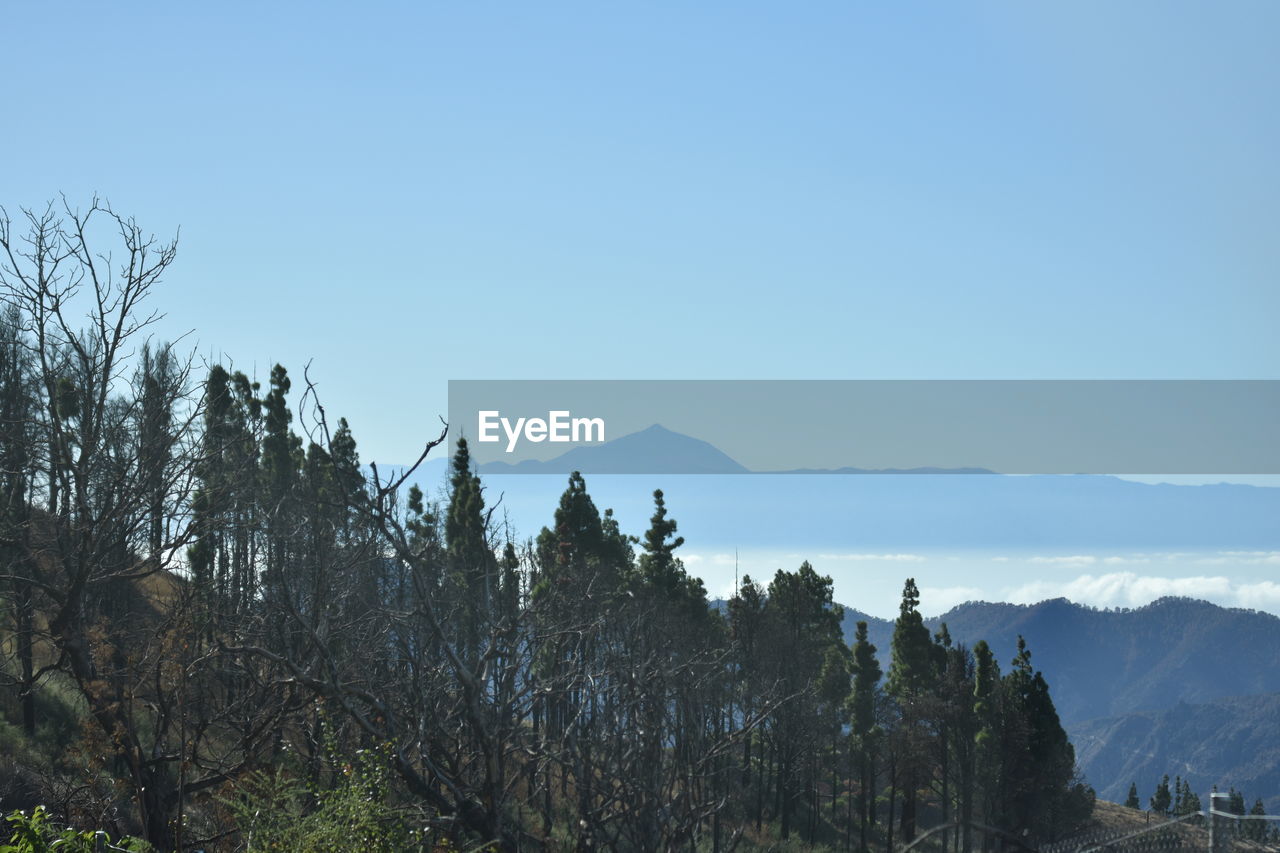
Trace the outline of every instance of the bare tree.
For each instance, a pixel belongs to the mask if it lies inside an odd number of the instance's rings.
[[[148,839],[166,847],[174,836],[171,820],[177,800],[174,769],[193,753],[189,711],[200,704],[183,697],[196,659],[187,638],[189,597],[180,568],[189,537],[189,506],[199,452],[197,437],[202,401],[191,380],[191,363],[166,346],[152,347],[146,337],[160,315],[146,304],[176,257],[176,240],[159,241],[97,199],[83,212],[64,201],[59,207],[21,211],[18,224],[0,208],[0,294],[14,326],[7,352],[30,368],[29,406],[21,414],[21,449],[5,448],[24,475],[21,487],[10,491],[10,519],[4,539],[11,557],[1,569],[4,580],[18,589],[19,624],[32,633],[36,608],[48,616],[42,639],[54,652],[52,659],[33,671],[30,650],[33,640],[25,639],[22,688],[28,700],[39,679],[56,670],[68,672],[132,785],[140,824]],[[208,777],[182,781],[187,792],[225,779],[225,766]]]

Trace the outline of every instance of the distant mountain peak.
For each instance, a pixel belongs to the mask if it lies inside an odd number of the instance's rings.
[[[599,444],[577,446],[550,460],[540,461],[525,460],[515,465],[499,461],[481,465],[481,473],[500,474],[515,471],[534,473],[568,473],[575,470],[588,474],[747,474],[749,470],[708,442],[671,430],[657,422],[645,428]]]

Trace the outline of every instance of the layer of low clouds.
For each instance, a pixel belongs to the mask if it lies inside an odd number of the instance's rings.
[[[954,607],[969,601],[990,600],[992,598],[979,588],[970,586],[960,586],[938,587],[924,586],[919,589],[921,601],[927,605],[926,609],[929,614],[943,613]]]
[[[1280,564],[1280,550],[1185,552],[1152,550],[1144,552],[1081,552],[1062,554],[967,554],[845,551],[810,555],[818,573],[831,575],[835,581],[835,601],[887,619],[896,616],[902,577],[917,577],[923,612],[937,616],[967,601],[1009,602],[1028,605],[1056,597],[1099,608],[1138,608],[1164,597],[1186,597],[1206,600],[1224,606],[1260,610],[1280,615],[1280,579],[1272,567]],[[704,577],[712,594],[731,598],[739,581],[748,574],[766,586],[779,568],[793,571],[806,556],[800,554],[743,552],[740,557],[731,552],[683,554],[689,573]]]
[[[1224,551],[1215,556],[1201,558],[1199,562],[1207,564],[1235,564],[1258,565],[1280,565],[1280,552],[1272,551]]]
[[[1274,612],[1280,611],[1280,584],[1270,581],[1262,581],[1257,583],[1243,584],[1237,588],[1237,593],[1241,606]]]
[[[1200,575],[1184,577],[1141,575],[1131,571],[1100,574],[1086,574],[1064,581],[1034,581],[1009,590],[999,598],[1016,603],[1029,604],[1052,598],[1064,597],[1072,601],[1097,607],[1140,607],[1162,597],[1174,596],[1204,599],[1223,605],[1275,611],[1280,606],[1280,584],[1271,581],[1237,582],[1223,575]]]

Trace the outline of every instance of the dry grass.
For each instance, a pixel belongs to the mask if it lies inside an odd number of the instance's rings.
[[[1183,850],[1209,850],[1209,830],[1202,822],[1194,819],[1176,823],[1147,811],[1131,809],[1119,804],[1098,800],[1090,824],[1079,839],[1083,848],[1096,846],[1117,851],[1140,850],[1162,851]],[[1277,845],[1260,843],[1240,838],[1229,828],[1225,828],[1225,841],[1220,849],[1226,853],[1259,853],[1278,850]],[[1116,843],[1118,839],[1131,836],[1126,842]]]

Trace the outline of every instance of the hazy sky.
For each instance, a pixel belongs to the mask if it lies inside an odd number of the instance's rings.
[[[275,360],[298,372],[309,358],[331,411],[349,415],[367,457],[408,459],[444,409],[447,378],[1276,378],[1280,262],[1279,6],[1271,2],[1163,2],[1040,4],[673,3],[617,4],[10,4],[0,35],[7,107],[0,142],[0,201],[12,210],[62,193],[83,204],[95,190],[157,233],[183,229],[178,263],[155,304],[169,312],[168,333],[192,328],[204,354],[224,353],[264,377]]]

